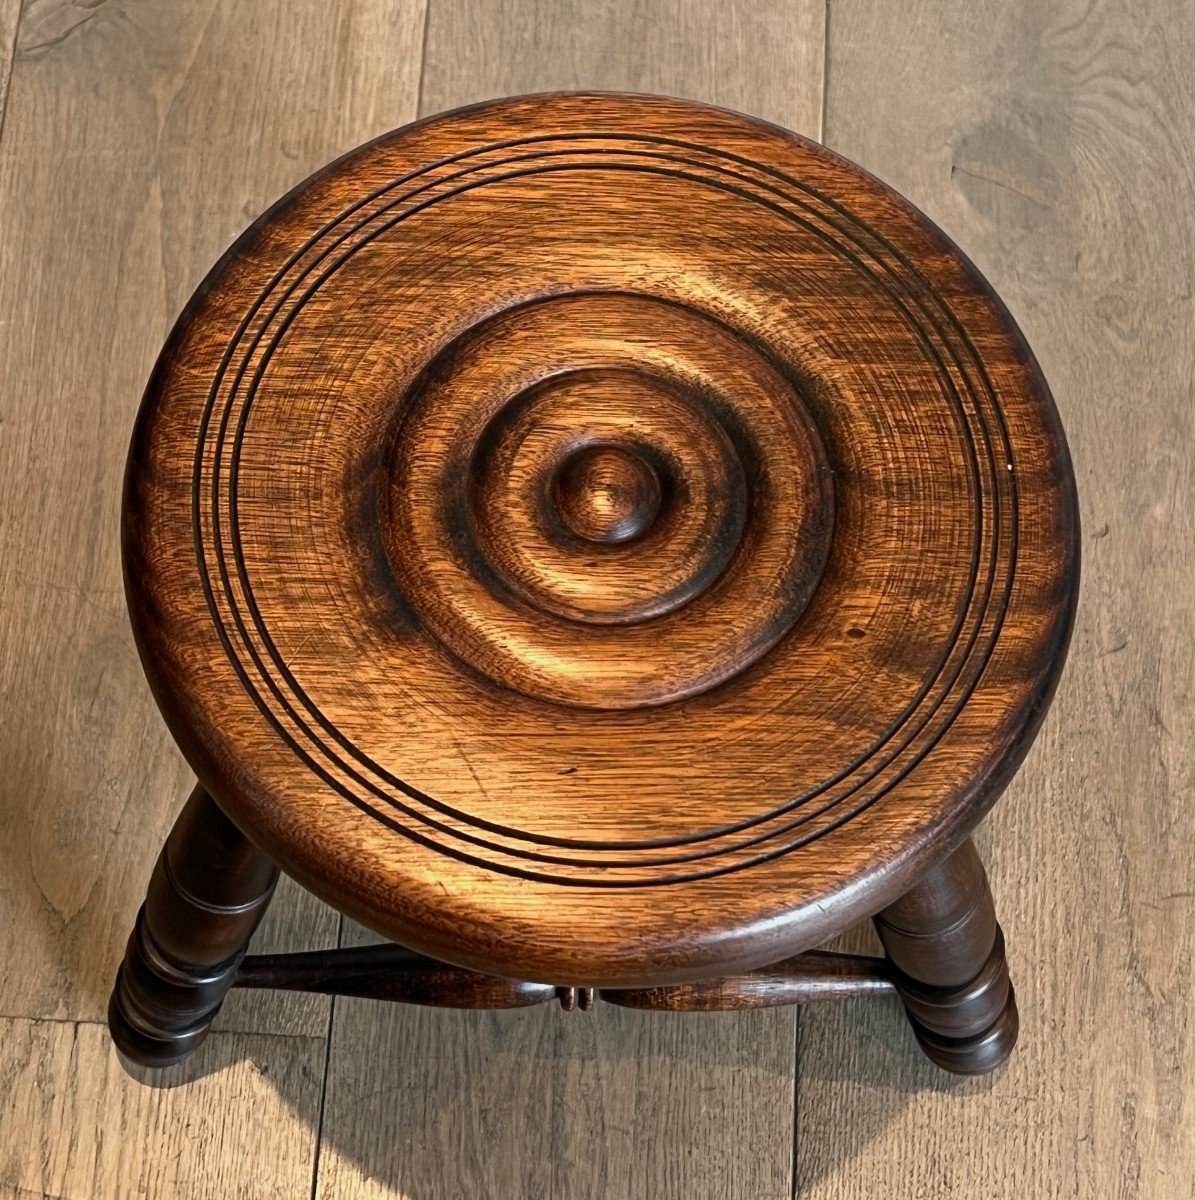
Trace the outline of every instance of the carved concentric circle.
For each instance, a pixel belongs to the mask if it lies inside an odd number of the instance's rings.
[[[935,228],[885,187],[817,147],[734,115],[664,99],[556,96],[497,103],[401,130],[330,167],[267,214],[209,279],[182,320],[150,387],[131,458],[126,543],[137,636],[163,706],[189,756],[238,819],[304,881],[394,938],[482,968],[604,983],[674,978],[796,951],[870,906],[941,838],[973,825],[1030,740],[1060,663],[1074,598],[1074,501],[1064,441],[1033,360],[991,291]]]
[[[621,543],[641,537],[650,527],[659,513],[662,495],[660,478],[648,455],[635,445],[622,446],[616,442],[591,441],[571,450],[558,465],[549,484],[549,493],[557,522],[575,538],[598,543]]]
[[[758,659],[793,626],[822,574],[833,526],[829,473],[816,429],[792,386],[755,351],[710,320],[671,304],[617,292],[563,296],[506,311],[448,345],[399,408],[384,481],[387,543],[400,586],[421,619],[452,652],[505,688],[561,703],[616,710],[672,701],[721,684]],[[612,525],[605,507],[612,490],[598,472],[618,482],[616,503],[632,506]]]
[[[730,437],[709,412],[648,375],[627,370],[591,368],[549,380],[531,389],[529,403],[508,406],[491,427],[492,437],[479,449],[473,511],[481,547],[509,587],[534,607],[583,623],[626,624],[665,615],[711,587],[725,570],[741,543],[747,517],[747,485],[743,464]],[[620,453],[624,463],[640,462],[651,475],[642,479],[654,513],[633,546],[594,547],[570,525],[585,497],[574,469],[603,461],[592,456],[595,450]],[[524,482],[531,487],[524,502],[507,503],[508,487],[517,495]]]

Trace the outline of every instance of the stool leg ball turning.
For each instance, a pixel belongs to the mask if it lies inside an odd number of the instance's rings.
[[[1011,1052],[1018,1034],[1018,1015],[1006,961],[1004,946],[984,868],[972,841],[968,840],[943,863],[929,871],[910,891],[875,917],[875,924],[890,965],[892,977],[921,1047],[931,1060],[948,1071],[965,1074],[986,1072],[1001,1064]]]
[[[273,988],[463,1008],[618,1006],[708,1013],[877,994],[900,999],[924,1054],[948,1072],[985,1073],[1006,1060],[1018,1036],[1018,1014],[987,878],[970,837],[1032,744],[1063,666],[1079,587],[1079,533],[1073,473],[1058,413],[1032,353],[996,294],[953,244],[903,197],[821,146],[740,115],[665,97],[559,93],[491,101],[399,129],[335,161],[271,207],[224,255],[182,313],[153,372],[133,430],[123,502],[123,557],[130,618],[146,675],[169,728],[201,781],[164,845],[115,983],[109,1024],[120,1051],[147,1067],[179,1062],[201,1043],[230,988]],[[269,956],[246,953],[281,870],[385,938],[382,945]],[[884,956],[830,954],[813,948],[872,917]]]
[[[128,1059],[144,1067],[165,1067],[184,1060],[202,1043],[228,992],[235,986],[321,992],[459,1008],[514,1008],[557,999],[565,1009],[590,1009],[595,995],[615,1005],[665,1011],[730,1011],[896,991],[903,1001],[919,1044],[933,1063],[956,1074],[988,1073],[1007,1059],[1017,1041],[1018,1017],[998,924],[982,863],[970,840],[874,919],[887,959],[811,951],[755,972],[690,984],[637,989],[592,989],[518,982],[460,969],[397,947],[246,957],[247,946],[273,895],[279,869],[238,830],[201,786],[196,787],[162,849],[121,965],[109,1004],[109,1027],[115,1044]]]
[[[278,868],[248,840],[201,787],[197,786],[176,822],[155,865],[144,904],[138,914],[114,988],[109,1007],[109,1024],[115,1044],[131,1060],[145,1066],[166,1066],[185,1058],[202,1042],[228,991],[234,984],[251,937],[269,905],[279,874]]]

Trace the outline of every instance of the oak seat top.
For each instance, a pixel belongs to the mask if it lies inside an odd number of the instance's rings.
[[[1078,528],[1071,466],[1054,406],[1029,349],[991,289],[942,233],[892,190],[818,145],[741,115],[661,97],[558,93],[492,102],[410,125],[352,152],[307,180],[260,218],[217,264],[180,317],[152,376],[133,437],[125,499],[124,562],[133,627],[158,704],[201,780],[252,838],[316,893],[391,938],[462,966],[560,983],[612,985],[676,980],[753,967],[812,945],[891,900],[974,826],[1014,771],[1038,727],[1063,660],[1078,584]]]

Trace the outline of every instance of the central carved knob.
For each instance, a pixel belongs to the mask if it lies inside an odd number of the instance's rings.
[[[605,543],[622,543],[639,536],[654,522],[660,507],[661,493],[659,480],[652,466],[633,451],[610,445],[589,445],[575,452],[564,461],[554,481],[553,494],[559,516],[570,531],[587,540]]]

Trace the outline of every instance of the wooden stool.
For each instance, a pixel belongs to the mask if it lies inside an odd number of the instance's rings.
[[[729,1009],[896,990],[927,1055],[951,1072],[986,1072],[1011,1052],[1018,1020],[990,890],[969,835],[1017,768],[1043,717],[1064,658],[1078,586],[1078,528],[1073,476],[1059,419],[1031,353],[997,297],[949,241],[899,195],[822,147],[742,116],[667,98],[552,94],[505,100],[419,122],[348,154],[281,199],[222,258],[182,314],[154,371],[133,435],[123,513],[128,606],[146,671],[169,727],[201,781],[162,851],[115,986],[109,1020],[118,1047],[143,1065],[174,1063],[197,1047],[230,987],[276,987],[461,1007],[618,1004],[667,1010]],[[396,946],[245,958],[280,868]],[[886,959],[805,952],[873,915]]]

